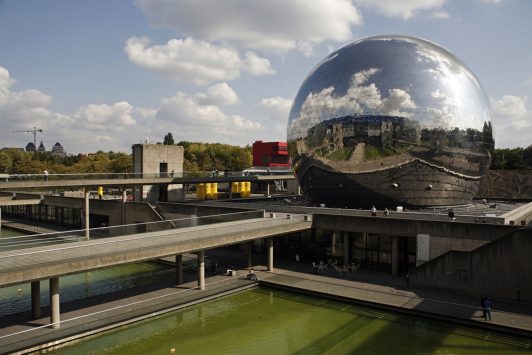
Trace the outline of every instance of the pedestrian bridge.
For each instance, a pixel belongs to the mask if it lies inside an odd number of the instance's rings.
[[[312,224],[310,217],[306,215],[289,215],[276,217],[256,218],[218,223],[207,225],[141,233],[137,233],[100,239],[77,241],[65,244],[58,244],[0,252],[0,287],[60,277],[66,275],[117,265],[148,260],[194,252],[198,252],[227,245],[236,244],[310,229]]]
[[[9,191],[20,190],[73,188],[96,187],[100,186],[113,187],[152,185],[185,184],[212,183],[212,182],[223,183],[239,182],[240,181],[263,182],[282,180],[293,180],[296,178],[291,174],[253,175],[244,175],[240,172],[238,173],[234,172],[221,175],[215,175],[211,173],[201,172],[199,173],[126,173],[114,174],[110,173],[94,174],[57,174],[45,176],[41,174],[11,175],[0,178],[0,191]]]

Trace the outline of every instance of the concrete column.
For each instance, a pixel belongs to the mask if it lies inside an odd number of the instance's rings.
[[[84,224],[85,222],[84,228],[85,236],[85,240],[89,240],[90,238],[89,225],[90,227],[89,214],[89,195],[88,188],[85,188],[84,197]]]
[[[273,244],[273,237],[272,239],[271,237],[267,239],[268,246],[267,244],[268,262],[268,271],[272,272],[273,270],[274,251]]]
[[[176,284],[179,285],[183,283],[183,276],[182,259],[183,259],[181,254],[175,256],[175,260],[176,276]]]
[[[121,223],[122,225],[126,225],[127,218],[126,216],[126,212],[127,192],[124,186],[122,192],[122,196],[121,203],[122,201],[121,210]],[[125,235],[126,233],[126,227],[122,227],[122,235]]]
[[[391,246],[392,270],[392,274],[394,275],[398,275],[399,269],[399,237],[395,236],[391,236],[392,240],[391,241]]]
[[[198,268],[197,266],[198,272],[198,286],[200,290],[204,290],[205,288],[205,268],[204,255],[204,251],[199,251],[197,254],[197,258]]]
[[[340,232],[334,230],[331,239],[331,253],[334,257],[337,253],[336,252],[336,240],[339,236],[338,233]]]
[[[60,328],[60,311],[59,288],[59,278],[58,277],[54,278],[51,278],[49,287],[50,293],[50,323],[52,323],[52,329],[56,329]]]
[[[247,259],[247,266],[248,268],[252,267],[252,251],[253,243],[254,242],[250,241],[246,243],[245,247]]]
[[[342,249],[343,247],[343,265],[346,266],[349,264],[349,253],[350,249],[349,240],[349,236],[348,232],[343,232]]]
[[[269,196],[270,194],[270,186],[269,182],[267,182],[266,187],[266,191],[265,196]]]
[[[35,282],[31,282],[31,303],[32,315],[32,319],[39,319],[41,316],[40,295],[40,281],[33,281]]]

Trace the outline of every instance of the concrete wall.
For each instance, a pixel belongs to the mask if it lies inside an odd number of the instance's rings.
[[[416,287],[445,289],[469,294],[484,295],[516,301],[519,289],[521,302],[532,302],[532,264],[530,260],[532,253],[532,229],[522,229],[515,231],[492,242],[482,246],[471,252],[451,251],[444,254],[437,258],[430,261],[411,271],[409,275],[411,285]]]
[[[184,150],[182,146],[156,144],[136,144],[132,146],[133,156],[133,172],[137,174],[141,173],[146,174],[160,174],[160,163],[167,163],[167,176],[171,176],[173,170],[175,176],[181,176],[183,172]],[[136,187],[134,195],[135,201],[140,202],[155,202],[159,200],[159,190],[164,187],[161,185],[157,186],[150,186]],[[183,189],[182,185],[174,184],[168,186],[168,201],[184,201]]]

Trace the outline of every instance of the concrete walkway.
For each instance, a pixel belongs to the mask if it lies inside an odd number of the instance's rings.
[[[394,278],[387,275],[382,275],[384,279],[389,279],[383,284],[377,284],[379,276],[372,272],[371,282],[353,280],[346,277],[336,277],[329,274],[325,275],[277,268],[272,272],[267,272],[265,267],[260,267],[257,274],[261,285],[279,287],[301,292],[309,292],[328,297],[344,300],[350,300],[371,306],[378,306],[395,311],[399,311],[432,317],[447,320],[451,319],[457,322],[472,326],[485,328],[497,331],[507,331],[519,335],[532,337],[532,310],[528,307],[493,301],[492,321],[485,321],[483,317],[479,299],[471,296],[434,291],[409,289],[403,283],[393,282]],[[363,271],[358,273],[364,275]]]
[[[57,339],[72,340],[74,335],[82,333],[86,336],[129,323],[134,320],[140,320],[230,293],[250,287],[256,286],[256,282],[246,280],[242,277],[233,277],[222,275],[212,275],[206,278],[206,290],[200,291],[197,287],[196,275],[190,274],[184,274],[186,283],[176,286],[172,283],[150,285],[92,297],[61,304],[61,325],[59,329],[50,328],[49,307],[43,307],[41,318],[32,321],[30,311],[2,317],[0,328],[0,354],[9,353],[29,348],[34,352],[41,348],[39,344],[53,343],[58,345]],[[240,270],[239,275],[244,275],[246,271]]]

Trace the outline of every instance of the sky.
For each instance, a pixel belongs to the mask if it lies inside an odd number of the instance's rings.
[[[351,41],[379,34],[400,34],[420,37],[436,43],[450,51],[470,67],[482,84],[489,99],[497,148],[527,147],[532,142],[532,1],[523,0],[136,0],[46,1],[0,0],[0,147],[25,147],[33,138],[32,134],[13,130],[43,129],[36,138],[49,150],[59,141],[67,153],[87,153],[99,150],[131,152],[131,145],[145,141],[161,142],[167,132],[171,132],[176,142],[183,140],[248,145],[257,140],[284,141],[291,104],[302,82],[315,65],[331,52]]]

